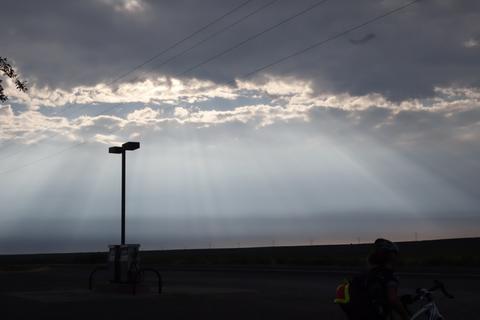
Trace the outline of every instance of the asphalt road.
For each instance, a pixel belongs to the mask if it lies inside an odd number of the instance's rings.
[[[233,270],[161,270],[164,281],[164,293],[160,296],[154,293],[141,293],[135,296],[127,294],[100,292],[89,292],[87,289],[90,266],[57,266],[27,270],[20,272],[0,272],[0,319],[161,319],[294,319],[344,319],[342,312],[332,303],[335,287],[343,279],[343,272],[322,272],[278,271],[255,269]],[[442,279],[456,297],[453,301],[439,296],[437,301],[441,311],[446,319],[479,319],[477,308],[480,304],[480,277],[450,276]],[[402,292],[407,293],[420,286],[430,286],[434,276],[405,275],[401,278]],[[147,285],[154,287],[154,277],[146,279]]]

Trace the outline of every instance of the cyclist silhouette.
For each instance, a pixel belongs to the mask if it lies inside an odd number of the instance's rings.
[[[338,303],[347,315],[349,320],[383,320],[390,319],[394,312],[399,315],[402,320],[409,320],[409,314],[398,295],[399,282],[397,278],[394,274],[394,269],[396,264],[399,251],[397,246],[391,241],[384,239],[378,239],[374,242],[372,250],[368,257],[368,264],[369,266],[367,271],[354,277],[350,280],[342,283],[337,289],[337,293],[335,303]]]
[[[375,319],[387,319],[391,316],[392,312],[398,313],[402,320],[406,320],[410,318],[408,312],[405,308],[398,295],[399,280],[395,275],[394,271],[397,261],[399,250],[396,244],[386,239],[377,239],[374,243],[372,251],[368,257],[369,269],[366,276],[371,280],[367,287],[370,298],[373,299],[373,303],[379,304],[376,306],[377,314]]]

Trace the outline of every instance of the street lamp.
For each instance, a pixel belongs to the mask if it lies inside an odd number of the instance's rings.
[[[114,146],[109,148],[109,153],[122,154],[122,182],[121,227],[121,245],[109,245],[108,261],[107,266],[98,266],[90,273],[89,280],[89,289],[93,290],[93,279],[96,272],[103,270],[109,272],[110,276],[110,283],[117,285],[132,285],[132,292],[134,295],[139,285],[145,272],[154,272],[158,278],[158,293],[161,293],[162,287],[162,279],[160,274],[156,269],[148,268],[140,268],[139,263],[139,250],[140,244],[125,244],[125,211],[126,177],[126,151],[132,151],[140,148],[140,142],[127,142],[119,146]]]
[[[125,201],[126,179],[126,151],[132,151],[140,148],[140,142],[127,142],[119,146],[114,146],[109,148],[109,153],[122,154],[122,187],[121,220],[121,245],[125,245]]]

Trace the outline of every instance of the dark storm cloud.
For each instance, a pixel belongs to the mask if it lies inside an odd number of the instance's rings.
[[[24,76],[34,79],[41,85],[66,87],[111,80],[228,11],[242,2],[233,0],[183,1],[140,1],[126,0],[50,1],[17,0],[2,2],[2,9],[0,35],[2,42],[1,54],[15,60]],[[479,33],[480,5],[477,1],[432,0],[419,2],[403,11],[293,59],[266,72],[314,80],[318,91],[348,92],[357,95],[378,91],[393,100],[432,95],[434,86],[480,86],[478,75],[480,71],[479,46],[472,45]],[[401,5],[404,1],[352,1],[343,0],[328,2],[224,56],[185,75],[209,79],[219,82],[229,81],[254,69]],[[155,70],[162,73],[175,75],[311,5],[314,1],[280,1],[176,60]],[[157,64],[206,36],[262,6],[267,0],[256,0],[157,60]],[[155,62],[143,69],[148,73],[152,72]],[[352,45],[351,41],[362,42],[361,46]],[[368,41],[372,34],[376,35],[374,41]]]

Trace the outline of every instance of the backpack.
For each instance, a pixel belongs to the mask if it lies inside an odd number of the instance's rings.
[[[368,272],[369,273],[359,274],[348,280],[345,279],[337,288],[334,303],[338,304],[347,315],[349,319],[384,319],[388,313],[385,307],[386,303],[386,299],[385,292],[386,288],[382,277],[374,273]]]

